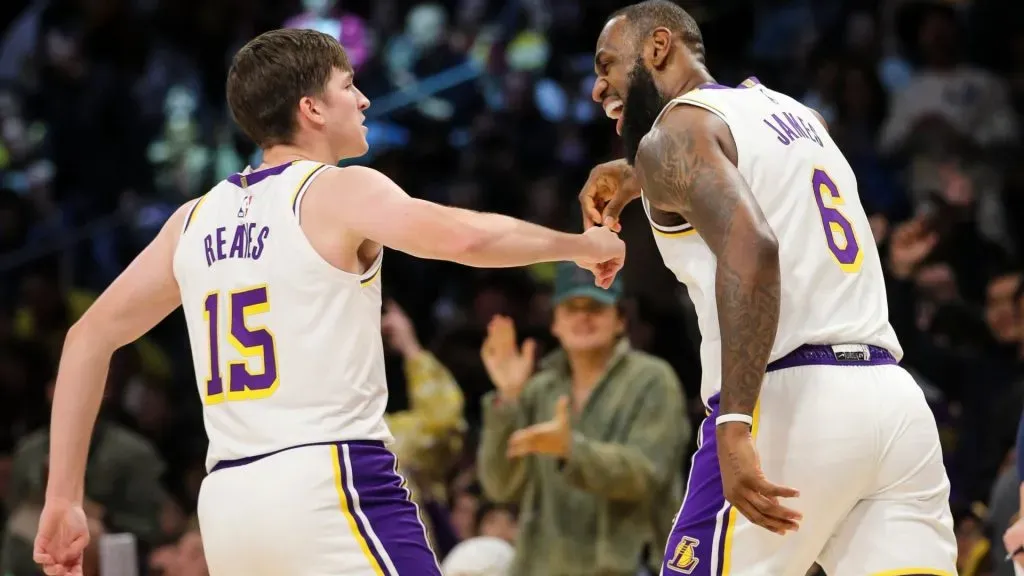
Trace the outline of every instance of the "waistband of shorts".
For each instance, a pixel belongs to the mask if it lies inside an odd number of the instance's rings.
[[[889,350],[877,346],[858,344],[842,344],[840,345],[804,345],[799,347],[785,356],[768,364],[765,372],[770,372],[793,367],[818,365],[829,366],[866,366],[893,365],[899,363]]]
[[[279,453],[301,448],[316,446],[326,446],[339,445],[360,446],[385,450],[386,446],[384,442],[380,441],[362,440],[353,440],[351,441],[331,441],[307,443],[286,447],[271,452],[235,459],[218,461],[210,470],[211,474],[219,470],[241,466],[249,464]]]

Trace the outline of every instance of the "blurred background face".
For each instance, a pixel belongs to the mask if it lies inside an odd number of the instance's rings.
[[[986,311],[986,319],[990,329],[997,340],[1002,343],[1011,343],[1020,341],[1021,337],[1020,322],[1014,296],[1022,280],[1021,274],[1011,274],[997,277],[990,282],[987,290]]]
[[[957,298],[957,289],[956,278],[952,268],[949,264],[942,262],[936,262],[921,267],[915,278],[919,292],[923,300],[932,303],[944,303],[949,302]]]
[[[497,507],[490,510],[480,518],[478,533],[479,536],[487,536],[499,538],[511,543],[515,543],[518,529],[516,519],[512,512],[503,508]]]
[[[475,536],[475,520],[480,504],[479,497],[467,491],[458,493],[453,501],[450,514],[450,519],[453,530],[458,538],[462,540]]]
[[[562,348],[569,352],[587,352],[611,348],[624,331],[625,324],[617,308],[612,305],[607,305],[586,297],[576,297],[564,301],[555,306],[552,333],[558,340]]]

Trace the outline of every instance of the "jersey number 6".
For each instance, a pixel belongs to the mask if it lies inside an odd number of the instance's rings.
[[[844,204],[838,187],[826,171],[820,168],[815,168],[812,178],[812,187],[823,227],[827,245],[834,259],[838,264],[841,270],[848,273],[857,273],[861,267],[863,254],[860,248],[852,223],[838,208]]]
[[[242,356],[243,360],[228,363],[226,387],[221,373],[220,358],[220,292],[211,292],[206,297],[204,305],[204,317],[208,326],[210,356],[205,401],[207,405],[228,401],[265,398],[273,394],[279,383],[276,352],[273,334],[264,326],[248,326],[247,318],[269,311],[268,290],[266,284],[229,292],[227,298],[229,316],[227,341]],[[262,358],[262,371],[250,372],[249,359]]]

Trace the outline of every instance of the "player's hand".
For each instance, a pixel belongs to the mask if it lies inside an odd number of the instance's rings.
[[[82,565],[84,552],[89,543],[90,537],[87,517],[81,505],[65,501],[47,499],[42,512],[37,535],[34,543],[33,560],[41,566],[44,573],[49,576],[82,576]]]
[[[517,346],[515,326],[510,318],[503,316],[494,316],[488,325],[487,332],[481,351],[481,357],[489,377],[495,386],[502,401],[513,402],[517,400],[523,387],[534,371],[536,344],[533,339],[525,339],[521,348]]]
[[[549,421],[533,425],[515,432],[510,436],[507,445],[507,457],[512,458],[522,457],[531,454],[543,454],[563,458],[567,457],[571,446],[572,430],[568,396],[561,396],[556,404],[554,417]]]
[[[890,271],[896,278],[903,279],[908,278],[934,249],[939,239],[938,234],[930,228],[926,219],[921,216],[896,227],[891,233],[889,245],[889,265]]]
[[[593,255],[576,261],[577,265],[592,272],[595,276],[595,285],[605,289],[609,288],[624,264],[625,254],[625,244],[609,227],[595,227],[588,228],[584,233],[594,246]]]
[[[724,493],[727,500],[751,522],[780,535],[798,529],[798,521],[802,518],[801,514],[780,504],[778,499],[798,497],[799,493],[795,489],[774,485],[767,480],[762,472],[749,427],[742,423],[724,423],[716,427],[717,449]]]
[[[639,197],[641,193],[640,185],[631,166],[623,159],[619,159],[601,164],[593,168],[579,196],[585,230],[595,225],[603,225],[617,232],[621,231],[619,217],[624,207],[631,201]]]
[[[388,345],[406,358],[410,358],[421,352],[422,348],[415,331],[414,325],[399,305],[392,300],[388,300],[385,304],[385,312],[381,319],[381,325],[382,333]]]
[[[1003,534],[1003,542],[1008,554],[1013,554],[1013,560],[1022,567],[1024,567],[1024,552],[1020,551],[1024,545],[1024,518],[1020,518]]]

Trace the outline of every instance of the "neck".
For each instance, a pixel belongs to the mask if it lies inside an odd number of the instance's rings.
[[[577,391],[586,391],[593,388],[605,371],[614,349],[614,342],[610,347],[584,351],[566,352],[571,374],[573,389]]]
[[[670,89],[668,93],[674,95],[671,97],[681,96],[707,83],[716,81],[705,66],[698,61],[690,65],[689,74],[685,74],[675,85],[669,87]]]
[[[260,168],[279,165],[296,160],[308,160],[330,165],[337,164],[338,160],[325,146],[307,146],[292,144],[282,144],[269,147],[263,150],[263,161]]]

